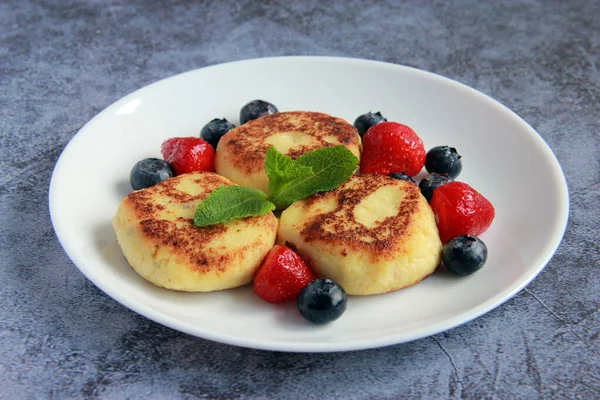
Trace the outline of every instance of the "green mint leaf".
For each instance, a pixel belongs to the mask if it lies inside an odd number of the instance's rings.
[[[298,164],[290,157],[281,153],[273,146],[272,146],[267,150],[265,162],[265,170],[269,180],[269,185],[270,199],[280,197],[282,192],[288,188],[289,184],[305,177],[312,175],[312,167],[304,166]]]
[[[301,155],[296,161],[278,152],[273,146],[268,150],[265,163],[265,169],[269,178],[270,200],[279,208],[285,208],[294,202],[321,191],[331,190],[339,186],[349,178],[358,166],[358,158],[344,146],[336,146],[323,148]]]
[[[337,187],[347,180],[354,172],[358,166],[359,160],[349,149],[341,145],[323,148],[301,155],[296,161],[298,164],[311,167],[313,171],[314,177],[313,183],[315,187],[319,187],[319,191],[326,191],[331,190]]]
[[[216,224],[232,220],[246,217],[263,215],[275,209],[275,205],[266,199],[266,194],[258,189],[240,186],[231,186],[225,185],[219,187],[215,190],[203,201],[198,204],[194,219],[195,226],[202,227]]]

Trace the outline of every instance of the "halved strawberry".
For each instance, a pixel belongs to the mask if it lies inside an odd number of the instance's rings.
[[[203,139],[194,137],[177,137],[166,140],[161,146],[161,150],[164,160],[168,162],[173,168],[176,174],[179,175],[190,172],[201,171],[214,171],[214,150],[212,146]]]
[[[255,292],[262,300],[273,303],[278,303],[288,301],[295,300],[302,288],[316,278],[312,271],[310,270],[300,256],[287,246],[279,245],[275,245],[266,256],[253,282],[253,288]]]
[[[492,204],[482,195],[466,183],[454,181],[434,189],[430,204],[435,216],[441,240],[444,244],[453,238],[463,234],[478,236],[487,230],[491,224],[495,216],[495,210]]]
[[[375,174],[388,175],[393,172],[404,172],[410,176],[415,176],[420,172],[424,165],[426,157],[426,153],[423,142],[413,129],[407,126],[394,122],[382,122],[373,126],[368,130],[363,139],[363,151],[361,157],[360,168],[361,174]]]

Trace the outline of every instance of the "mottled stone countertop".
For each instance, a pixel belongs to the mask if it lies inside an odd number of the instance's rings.
[[[484,2],[479,0],[398,2],[394,1],[195,1],[6,0],[0,3],[0,264],[0,398],[152,398],[331,398],[376,399],[409,398],[600,398],[600,72],[600,2],[596,0],[546,1],[529,0]],[[61,151],[80,128],[103,108],[139,87],[174,74],[222,62],[275,55],[330,55],[374,59],[412,66],[453,78],[496,98],[523,117],[543,136],[561,163],[569,185],[571,208],[568,226],[562,244],[544,271],[524,290],[497,309],[463,326],[414,342],[372,350],[327,354],[300,354],[259,351],[210,342],[166,328],[128,310],[96,288],[77,269],[63,251],[54,234],[47,206],[50,176]]]

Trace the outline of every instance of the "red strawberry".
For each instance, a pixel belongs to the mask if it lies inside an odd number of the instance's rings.
[[[273,303],[278,303],[288,301],[295,300],[302,288],[316,278],[315,276],[298,254],[288,247],[281,245],[275,245],[266,256],[254,280],[253,285],[254,291],[262,300]]]
[[[360,169],[362,174],[376,174],[387,175],[393,172],[403,172],[410,176],[416,175],[420,172],[424,165],[426,157],[426,153],[423,142],[419,137],[410,127],[394,122],[383,122],[373,126],[368,130],[363,139],[363,152],[361,158]]]
[[[201,138],[191,137],[184,137],[180,138],[171,138],[165,141],[161,146],[161,150],[164,160],[171,164],[176,174],[179,175],[190,172],[201,171],[214,171],[214,149],[210,144]]]
[[[491,224],[495,216],[495,210],[492,204],[482,195],[466,183],[454,181],[439,187],[434,190],[430,204],[435,216],[439,231],[440,237],[443,243],[447,242],[451,239],[462,234],[479,235],[486,231]]]

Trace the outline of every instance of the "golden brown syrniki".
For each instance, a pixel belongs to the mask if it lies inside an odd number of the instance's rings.
[[[241,286],[251,282],[263,259],[274,244],[277,228],[277,220],[271,212],[263,216],[244,218],[201,228],[194,226],[193,219],[197,205],[219,186],[233,184],[227,179],[212,172],[195,172],[171,178],[147,189],[132,192],[120,202],[113,224],[122,251],[132,267],[143,277],[158,286],[185,291],[211,291]]]
[[[415,184],[379,175],[354,175],[338,188],[329,192],[319,193],[294,203],[281,214],[277,241],[281,244],[287,244],[296,250],[310,266],[317,275],[335,280],[350,294],[361,295],[384,293],[414,285],[433,273],[440,262],[442,246],[432,210]]]
[[[224,135],[219,142],[215,157],[215,168],[217,173],[240,185],[259,189],[268,194],[268,179],[264,167],[266,153],[269,147],[273,146],[280,152],[289,156],[294,159],[305,153],[324,147],[339,145],[344,145],[355,155],[360,159],[361,139],[356,129],[345,120],[322,113],[314,112],[297,111],[278,113],[264,116],[233,129]]]

